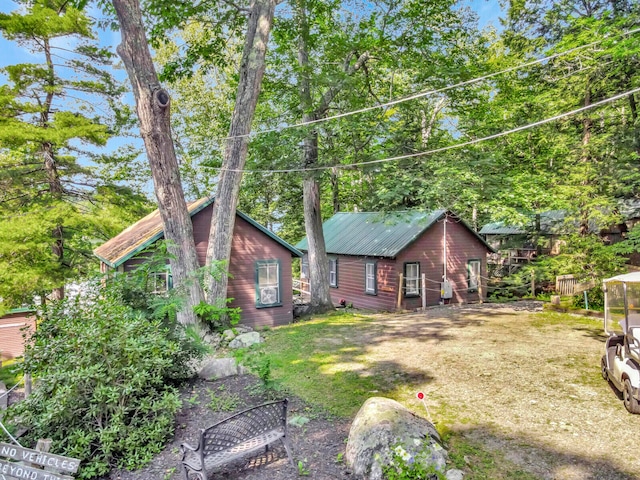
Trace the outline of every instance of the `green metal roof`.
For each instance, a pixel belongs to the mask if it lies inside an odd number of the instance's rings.
[[[446,210],[437,210],[430,212],[415,211],[384,213],[369,212],[347,213],[337,213],[323,224],[323,229],[327,253],[334,254],[379,257],[394,257],[415,240],[438,220],[444,217]],[[300,250],[308,251],[308,243],[306,237],[295,246]],[[475,234],[466,223],[462,222],[471,232]],[[479,236],[480,241],[493,251]]]
[[[526,233],[522,228],[506,225],[502,222],[495,222],[484,225],[478,233],[484,235],[517,235]]]
[[[549,235],[567,233],[570,232],[565,224],[564,225],[566,214],[565,210],[549,210],[539,214],[540,228],[538,233]],[[528,227],[524,227],[507,225],[503,222],[495,222],[484,225],[478,233],[482,235],[523,235],[535,231],[536,214],[529,214],[530,220]]]

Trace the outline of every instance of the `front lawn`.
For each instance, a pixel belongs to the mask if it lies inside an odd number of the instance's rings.
[[[387,315],[365,315],[343,312],[263,332],[267,340],[258,349],[264,360],[268,359],[274,377],[292,393],[334,415],[351,419],[368,396],[383,396],[395,399],[422,416],[431,417],[449,445],[452,463],[467,472],[467,478],[636,478],[633,473],[640,470],[633,439],[640,426],[640,416],[630,416],[598,372],[604,341],[600,320],[550,312],[535,313],[511,310],[509,306],[469,305],[428,310],[425,314]],[[426,405],[422,405],[415,396],[419,390],[426,394]]]

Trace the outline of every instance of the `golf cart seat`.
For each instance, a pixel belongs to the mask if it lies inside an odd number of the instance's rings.
[[[629,356],[633,358],[638,362],[640,362],[640,326],[633,326],[635,327],[630,327],[626,336],[626,341],[628,348]]]

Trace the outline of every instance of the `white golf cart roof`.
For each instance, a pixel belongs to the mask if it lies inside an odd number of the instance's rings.
[[[603,283],[617,283],[615,282],[624,283],[640,283],[640,271],[638,272],[632,272],[620,275],[603,280]]]
[[[604,324],[605,330],[609,335],[616,334],[622,330],[622,334],[627,334],[632,327],[634,330],[640,328],[640,272],[632,272],[616,276],[603,280],[604,294],[604,307],[605,319]]]

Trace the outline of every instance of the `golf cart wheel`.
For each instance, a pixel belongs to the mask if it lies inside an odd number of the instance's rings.
[[[623,399],[624,405],[628,412],[634,414],[640,414],[640,405],[637,399],[634,398],[632,394],[633,390],[630,380],[627,377],[624,381],[623,390]]]
[[[601,374],[602,376],[605,381],[608,381],[608,374],[606,362],[606,356],[602,356],[601,361]]]

